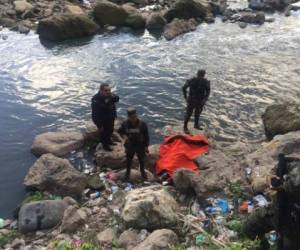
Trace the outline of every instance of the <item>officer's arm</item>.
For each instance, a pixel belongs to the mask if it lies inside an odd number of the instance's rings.
[[[150,142],[149,134],[147,125],[148,124],[144,123],[143,130],[143,135],[145,139],[145,146],[148,147]]]
[[[184,98],[187,99],[187,88],[188,90],[190,83],[189,85],[189,81],[188,79],[182,88]]]
[[[112,95],[112,100],[114,103],[119,102],[119,96],[117,95]]]
[[[126,132],[124,123],[122,123],[118,130],[118,132],[122,137],[126,135]]]
[[[92,113],[92,119],[94,123],[99,125],[100,121],[99,112],[99,110],[97,110],[98,106],[97,104],[97,100],[93,98],[92,99],[91,103]]]
[[[210,88],[211,90],[210,85],[210,81],[207,81],[206,87],[205,92],[206,90],[206,98],[207,100],[210,95]]]

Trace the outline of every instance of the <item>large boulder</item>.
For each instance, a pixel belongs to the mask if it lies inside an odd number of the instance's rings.
[[[43,191],[47,191],[53,194],[63,196],[70,196],[75,198],[79,198],[87,184],[86,176],[82,174],[73,167],[68,160],[59,158],[51,154],[44,154],[38,159],[30,169],[24,180],[24,185],[29,189],[35,189]]]
[[[62,221],[64,214],[64,212],[68,205],[65,201],[61,200],[45,200],[41,201],[29,203],[22,206],[19,212],[18,223],[18,228],[21,233],[26,233],[38,230],[49,229],[54,227],[58,225]]]
[[[163,35],[167,40],[171,40],[180,35],[184,33],[185,33],[196,30],[198,24],[195,19],[183,20],[178,19],[176,18],[170,23],[165,26],[164,30]]]
[[[129,229],[125,231],[120,235],[120,236],[118,240],[118,247],[129,250],[134,248],[138,239],[138,232],[137,230]]]
[[[126,159],[125,150],[123,144],[123,142],[120,138],[119,141],[115,137],[114,141],[115,141],[117,145],[110,147],[114,150],[110,152],[104,150],[102,144],[99,144],[96,149],[95,156],[97,164],[100,168],[108,168],[116,170],[117,169],[122,169],[126,168]],[[145,159],[145,168],[152,170],[156,161],[157,160],[159,151],[158,150],[158,145],[151,145],[149,148],[149,154]],[[132,168],[137,168],[139,167],[137,159],[136,160],[136,156],[133,161]]]
[[[94,8],[94,14],[95,18],[99,24],[103,25],[122,26],[123,26],[129,14],[128,13],[124,8],[113,3],[105,0],[104,0],[97,2],[97,3]]]
[[[171,228],[176,226],[178,222],[178,218],[177,214],[179,207],[177,203],[173,197],[166,191],[162,187],[157,185],[158,186],[152,186],[136,189],[129,192],[125,198],[125,204],[122,213],[122,217],[124,222],[126,226],[138,229],[146,229],[151,230],[164,228],[166,227]]]
[[[275,173],[274,171],[278,161],[278,154],[283,153],[286,155],[300,155],[300,131],[296,132],[292,132],[282,135],[274,136],[273,140],[260,146],[257,150],[250,154],[246,156],[246,163],[248,167],[252,169],[252,178],[254,182],[258,178],[263,178],[271,174]]]
[[[265,129],[265,133],[268,139],[272,139],[275,135],[288,133],[288,132],[300,130],[300,104],[294,103],[283,103],[281,104],[276,104],[268,106],[265,112],[262,117],[263,118],[263,122]]]
[[[57,156],[63,156],[73,151],[81,148],[84,144],[84,136],[81,132],[73,131],[58,131],[56,132],[48,132],[41,134],[37,135],[34,140],[31,150],[34,155],[39,156],[43,154],[49,153],[53,154]]]
[[[158,13],[154,13],[150,14],[146,21],[146,28],[149,30],[162,30],[163,28],[166,24],[166,20],[163,16],[162,14]]]
[[[212,12],[211,7],[208,1],[206,0],[177,0],[173,6],[166,12],[165,17],[169,23],[171,21],[175,18],[184,19],[197,18],[204,19],[208,16],[211,16]]]
[[[69,39],[79,38],[93,35],[97,33],[98,27],[95,22],[85,15],[71,14],[62,14],[58,15],[54,15],[48,18],[42,19],[39,23],[37,28],[37,32],[42,39],[53,41],[61,41]]]
[[[176,234],[171,230],[167,229],[159,229],[161,230],[156,230],[149,235],[145,240],[132,250],[164,250],[173,249],[172,247],[176,246],[178,243],[178,238]]]
[[[143,15],[139,13],[135,13],[130,15],[126,18],[125,23],[124,25],[135,29],[144,29],[145,27],[146,21]]]
[[[83,227],[87,219],[87,213],[82,209],[78,209],[77,206],[69,206],[64,212],[64,214],[61,227],[61,232],[64,233],[73,233],[77,231],[82,227]]]
[[[200,156],[196,161],[201,169],[199,173],[195,173],[189,170],[185,169],[179,169],[175,172],[173,180],[175,186],[177,190],[183,193],[189,193],[193,190],[199,198],[207,197],[216,192],[222,191],[226,187],[228,183],[233,182],[237,182],[242,183],[246,185],[246,177],[244,167],[236,160],[228,156],[219,149],[212,148],[208,154]]]
[[[18,0],[13,2],[15,7],[15,12],[16,10],[17,14],[23,14],[24,12],[28,12],[32,10],[33,9],[33,5],[30,3],[29,3],[25,0]]]

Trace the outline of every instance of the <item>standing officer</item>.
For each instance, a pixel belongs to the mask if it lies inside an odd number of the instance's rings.
[[[100,141],[102,142],[104,150],[108,151],[112,151],[109,145],[114,145],[111,139],[113,133],[114,127],[114,122],[117,116],[115,103],[119,101],[119,96],[112,94],[110,86],[107,84],[101,84],[99,92],[92,98],[91,106],[92,108],[92,119],[96,126],[97,126],[100,133]]]
[[[144,167],[144,160],[146,153],[149,153],[148,147],[149,145],[149,136],[148,131],[147,124],[138,118],[137,112],[135,108],[130,108],[127,110],[128,120],[124,121],[118,131],[125,140],[125,145],[124,143],[126,154],[126,165],[127,169],[126,171],[125,180],[130,180],[130,173],[132,161],[135,154],[137,155],[139,161],[141,176],[146,181],[147,177]]]
[[[182,89],[184,97],[187,102],[187,106],[186,111],[184,122],[184,132],[188,134],[190,133],[188,129],[188,123],[190,118],[194,111],[195,119],[194,128],[199,129],[201,129],[199,125],[199,118],[205,104],[210,94],[210,83],[205,77],[206,71],[204,70],[199,70],[196,77],[187,80]],[[189,87],[189,94],[187,97],[187,90]]]

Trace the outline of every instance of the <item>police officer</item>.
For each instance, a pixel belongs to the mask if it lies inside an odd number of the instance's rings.
[[[93,96],[91,104],[92,110],[92,119],[96,126],[97,126],[100,133],[100,141],[102,142],[104,150],[108,151],[112,151],[109,145],[116,145],[112,142],[111,138],[114,128],[114,122],[117,115],[116,112],[116,108],[115,103],[119,101],[119,96],[112,94],[110,86],[107,84],[101,84],[99,92],[94,96]]]
[[[189,120],[194,111],[195,119],[194,128],[199,129],[201,129],[199,125],[199,118],[205,104],[210,94],[210,83],[205,77],[206,71],[204,70],[199,70],[196,77],[187,80],[182,89],[184,97],[187,102],[186,115],[185,113],[184,124],[184,132],[188,134],[189,134],[188,125]],[[189,95],[187,95],[187,89],[189,89]]]
[[[124,121],[118,131],[125,140],[125,145],[124,143],[126,154],[126,165],[127,169],[126,171],[125,180],[130,180],[130,173],[132,161],[135,154],[137,155],[139,162],[141,175],[145,181],[147,177],[144,167],[144,158],[147,152],[148,154],[149,152],[148,148],[149,144],[149,136],[148,131],[147,124],[138,118],[137,112],[135,108],[130,108],[127,110],[128,120]]]

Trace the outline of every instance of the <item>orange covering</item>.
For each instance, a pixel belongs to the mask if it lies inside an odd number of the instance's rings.
[[[208,140],[206,136],[202,135],[176,135],[174,136],[168,136],[164,138],[164,142],[160,147],[159,158],[156,163],[156,173],[158,176],[161,172],[165,171],[172,177],[175,170],[179,168],[187,168],[193,171],[200,171],[197,165],[194,161],[197,157],[208,152],[209,151]]]

